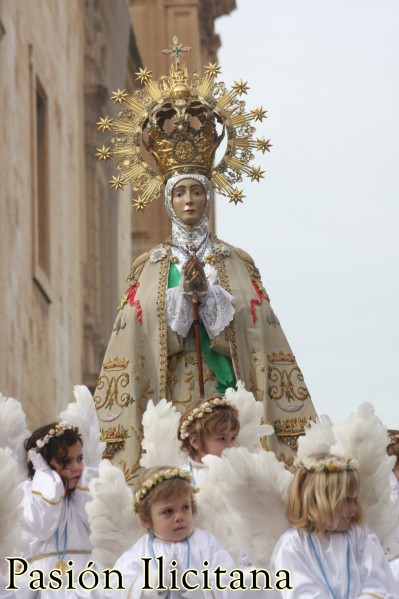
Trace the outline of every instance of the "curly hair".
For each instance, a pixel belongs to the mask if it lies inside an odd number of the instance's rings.
[[[76,428],[65,429],[62,435],[58,436],[52,436],[46,444],[42,448],[38,449],[36,444],[38,440],[42,439],[59,423],[53,422],[36,429],[26,441],[25,439],[24,446],[27,455],[30,449],[34,449],[40,453],[48,464],[54,459],[63,469],[66,465],[69,448],[79,442],[83,445],[83,441],[81,436]],[[35,472],[32,462],[28,461],[28,478],[32,479]]]

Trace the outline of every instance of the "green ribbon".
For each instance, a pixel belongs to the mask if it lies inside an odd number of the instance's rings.
[[[231,359],[213,350],[210,346],[210,339],[202,322],[200,325],[200,342],[203,355],[209,367],[216,378],[218,383],[215,387],[219,393],[224,394],[227,388],[236,386],[236,379],[233,368]],[[175,264],[172,263],[169,270],[168,279],[168,288],[173,288],[178,286],[181,278],[181,274]],[[193,325],[188,333],[193,335]]]

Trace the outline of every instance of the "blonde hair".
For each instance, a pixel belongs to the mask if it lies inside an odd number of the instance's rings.
[[[140,519],[148,521],[151,520],[151,505],[157,501],[167,501],[173,497],[186,494],[190,496],[192,512],[195,516],[197,508],[193,493],[194,490],[188,478],[173,477],[165,479],[151,487],[147,494],[135,504],[135,510]],[[172,469],[174,468],[170,466],[162,466],[145,469],[138,478],[134,490],[134,495],[138,492],[145,482],[152,478],[161,471]]]
[[[363,522],[361,508],[357,498],[359,486],[358,475],[356,471],[350,470],[344,470],[332,472],[324,471],[311,471],[302,467],[297,470],[290,488],[287,510],[288,521],[295,527],[307,532],[323,535],[329,527],[333,530],[337,527],[339,518],[337,511],[346,498],[355,499],[356,513],[352,521],[361,526]]]
[[[181,443],[182,450],[187,452],[192,459],[194,459],[198,450],[205,453],[205,448],[206,438],[210,436],[226,430],[237,431],[238,435],[240,428],[240,423],[237,409],[231,405],[214,405],[211,412],[204,412],[202,417],[193,419],[186,429],[189,435],[182,439],[180,434],[183,423],[189,420],[191,414],[205,403],[219,396],[215,396],[206,400],[202,399],[194,402],[186,412],[181,417],[179,423],[177,436]],[[196,436],[200,448],[197,450],[191,445],[190,440],[191,436]]]

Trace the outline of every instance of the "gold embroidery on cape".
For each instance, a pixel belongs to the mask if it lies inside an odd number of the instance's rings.
[[[104,370],[117,370],[124,369],[128,366],[129,360],[123,359],[118,358],[120,357],[116,357],[114,358],[109,360],[103,363],[103,366]]]
[[[278,352],[273,352],[267,356],[270,363],[286,363],[295,364],[296,361],[294,356],[291,354],[280,351]]]
[[[295,358],[292,354],[286,354],[282,352],[268,354],[269,363],[268,373],[269,387],[268,391],[271,399],[277,402],[285,400],[284,406],[279,404],[280,408],[285,411],[296,411],[301,409],[304,401],[309,397],[309,392],[304,382],[304,378],[301,371],[296,363]],[[298,401],[302,403],[299,406],[294,403]]]
[[[283,419],[278,419],[273,422],[274,430],[279,442],[291,448],[296,453],[298,446],[298,438],[305,434],[304,429],[310,426],[311,420],[305,417],[301,418],[294,418],[282,420]]]
[[[141,437],[137,430],[133,426],[129,426],[137,443],[137,449],[135,453],[136,457],[131,467],[129,468],[125,459],[120,459],[118,463],[118,467],[120,467],[123,472],[125,479],[127,483],[131,482],[137,476],[140,465],[140,461],[142,453]]]
[[[122,295],[117,308],[118,312],[122,310],[124,306],[128,303],[129,296],[132,288],[137,281],[145,264],[149,258],[149,253],[147,252],[137,258],[133,263],[131,267],[131,270],[127,278],[126,282],[129,286],[125,293]]]
[[[143,414],[147,407],[148,400],[154,397],[155,392],[150,385],[150,381],[147,377],[143,382],[139,396],[138,403],[137,401],[139,423],[141,422]],[[140,381],[141,376],[137,372],[133,377],[136,382]]]
[[[106,442],[106,448],[103,454],[103,459],[112,459],[115,453],[123,449],[125,445],[125,440],[130,436],[128,430],[121,424],[104,430],[101,428],[101,435],[100,440]]]
[[[268,367],[267,362],[266,350],[258,345],[251,350],[251,357],[253,362],[255,366],[255,371],[251,369],[250,376],[251,390],[255,397],[259,401],[264,401],[265,397],[264,390],[263,388],[258,387],[258,381],[264,381]]]
[[[136,258],[132,265],[131,270],[126,282],[132,286],[138,279],[140,275],[144,265],[149,259],[149,252],[145,252],[145,253]]]
[[[255,373],[251,368],[250,373],[250,382],[251,386],[250,390],[254,395],[256,400],[259,401],[263,401],[264,399],[264,390],[259,387],[258,386],[258,381]]]
[[[165,299],[167,288],[167,280],[169,271],[170,259],[169,261],[170,251],[170,247],[167,256],[161,261],[161,265],[157,298],[157,311],[159,326],[160,348],[160,378],[159,397],[166,397],[167,377],[168,358],[167,339],[167,328],[166,305]]]
[[[286,454],[282,453],[280,453],[277,457],[278,460],[284,463],[287,468],[290,470],[293,465],[294,461],[294,456],[291,456],[287,457]]]
[[[93,400],[98,411],[102,408],[111,410],[113,406],[117,406],[122,409],[128,406],[133,401],[129,393],[120,393],[122,387],[122,389],[128,386],[130,379],[128,372],[123,372],[118,376],[116,375],[108,376],[104,373],[99,379],[97,385],[96,390],[101,391],[107,384],[105,396],[102,399],[100,395],[95,395]]]
[[[226,333],[230,343],[231,351],[231,358],[237,380],[241,379],[239,367],[237,343],[234,326],[234,320],[232,320],[226,328]],[[221,285],[226,291],[232,295],[225,262],[224,257],[220,252],[216,254],[215,265],[219,281]],[[212,245],[218,243],[218,239],[212,236],[211,239]],[[227,243],[225,245],[229,247]]]
[[[263,297],[270,303],[270,299],[262,283],[259,269],[256,266],[251,256],[246,252],[240,248],[234,248],[234,250],[238,256],[242,259],[250,275],[250,277],[256,280],[259,290]]]
[[[197,390],[197,394],[194,393],[195,389],[195,383],[197,379],[197,356],[192,352],[180,352],[170,358],[168,366],[168,379],[169,399],[174,405],[183,407],[186,410],[191,402],[199,398],[199,390]],[[188,393],[182,397],[175,398],[175,389],[179,382],[177,378],[173,373],[178,368],[179,364],[183,359],[185,368],[184,373],[184,383],[186,386]],[[203,360],[203,376],[204,384],[214,378],[212,372],[209,368],[205,360]]]

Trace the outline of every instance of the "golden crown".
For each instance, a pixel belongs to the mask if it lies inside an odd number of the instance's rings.
[[[175,62],[171,66],[169,75],[154,81],[147,67],[135,74],[143,86],[130,95],[124,90],[118,89],[110,98],[117,104],[123,105],[115,122],[107,116],[98,122],[98,128],[104,132],[114,130],[115,136],[111,139],[112,148],[104,145],[96,150],[99,160],[117,159],[117,169],[122,172],[110,181],[111,187],[117,190],[130,183],[133,190],[139,192],[138,198],[132,202],[137,210],[144,210],[146,205],[159,197],[164,182],[173,175],[196,173],[203,174],[212,180],[216,190],[236,204],[244,199],[243,192],[235,186],[242,181],[243,172],[257,182],[264,174],[260,167],[250,166],[254,158],[252,150],[270,151],[270,140],[253,138],[255,131],[253,122],[262,121],[267,112],[260,106],[246,113],[245,102],[239,98],[248,91],[247,83],[240,80],[229,91],[223,82],[214,81],[221,71],[217,63],[207,65],[203,77],[195,72],[188,74],[186,66],[181,63],[181,53],[192,49],[181,45],[174,36],[172,45],[162,53],[173,55]],[[215,151],[226,135],[226,146],[224,154],[218,165],[214,165]],[[143,146],[155,159],[159,172],[155,171],[143,158]]]

